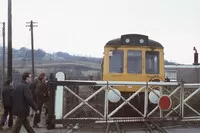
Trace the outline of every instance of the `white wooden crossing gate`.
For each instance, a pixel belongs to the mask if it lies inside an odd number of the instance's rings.
[[[57,81],[54,76],[50,77],[48,83],[50,91],[50,99],[48,121],[49,119],[48,128],[54,128],[56,124],[61,124],[65,125],[66,123],[79,122],[111,123],[114,122],[128,122],[149,121],[147,120],[156,121],[169,120],[192,121],[196,121],[200,120],[200,107],[198,104],[200,99],[198,95],[200,90],[200,84],[190,84],[182,82],[141,82],[119,81],[99,81],[77,80],[63,80],[63,73],[56,73]],[[129,97],[124,97],[117,92],[115,88],[117,86],[141,86],[135,93],[130,93]],[[135,112],[139,115],[136,117],[129,116],[123,117],[116,117],[115,114],[121,110],[124,106],[128,106]],[[144,93],[144,99],[142,105],[144,106],[144,110],[141,110],[130,102],[131,100],[136,98],[139,93]],[[65,110],[65,97],[70,96],[76,98],[69,104],[73,106],[68,106],[67,113]],[[109,102],[109,91],[113,91],[119,102],[113,103]],[[155,103],[154,109],[149,110],[150,101]],[[110,104],[117,105],[111,110],[108,108]],[[74,91],[74,86],[78,86],[79,91]],[[65,90],[67,92],[64,96]]]

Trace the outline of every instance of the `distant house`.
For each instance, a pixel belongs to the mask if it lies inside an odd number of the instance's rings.
[[[182,80],[187,83],[200,83],[200,64],[196,64],[198,65],[165,65],[165,76],[169,78],[171,82],[172,81],[180,81]]]
[[[180,81],[182,80],[187,83],[200,83],[200,63],[198,61],[198,53],[195,47],[193,47],[194,53],[194,61],[193,65],[165,65],[165,76],[169,78],[171,82],[172,81]]]

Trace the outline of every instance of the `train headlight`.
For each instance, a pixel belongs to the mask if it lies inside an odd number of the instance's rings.
[[[160,95],[160,91],[158,90],[154,90],[149,93],[149,98],[150,102],[154,104],[158,104]]]
[[[144,39],[140,39],[139,41],[141,44],[144,43]]]
[[[128,38],[126,38],[125,41],[126,43],[130,43],[130,39]]]
[[[108,95],[108,100],[113,103],[115,103],[119,101],[120,99],[121,94],[119,90],[115,89],[111,89],[113,90],[109,90]],[[117,94],[116,95],[116,93],[117,93]]]

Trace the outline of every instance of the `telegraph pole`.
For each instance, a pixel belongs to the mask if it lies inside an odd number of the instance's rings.
[[[3,27],[2,27],[2,36],[3,36],[3,56],[2,56],[3,58],[2,61],[4,62],[2,63],[3,65],[2,65],[2,89],[0,90],[2,92],[3,89],[4,89],[4,85],[3,85],[5,81],[5,22],[0,22],[1,23],[3,24]],[[2,97],[0,96],[0,97]],[[1,99],[1,98],[0,99]]]
[[[3,63],[2,68],[3,66],[2,73],[2,81],[4,84],[5,80],[5,22],[1,23],[3,24],[2,32],[3,38]]]
[[[26,25],[26,27],[30,27],[31,35],[31,42],[32,56],[32,81],[34,81],[35,74],[34,69],[34,44],[33,31],[33,27],[37,27],[37,25],[33,25],[37,23],[38,22],[33,22],[32,20],[29,22],[25,22],[30,25]]]
[[[8,74],[7,79],[13,80],[12,79],[12,0],[8,0],[8,63],[7,76]]]

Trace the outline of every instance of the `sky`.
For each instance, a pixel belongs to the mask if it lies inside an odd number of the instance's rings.
[[[32,21],[37,22],[38,27],[34,27],[34,49],[42,49],[47,52],[50,53],[61,51],[62,52],[66,52],[73,55],[77,55],[95,57],[102,57],[103,55],[104,46],[108,41],[116,38],[120,38],[122,34],[140,34],[147,35],[151,39],[160,42],[164,47],[164,57],[166,60],[182,64],[193,64],[193,47],[195,46],[198,52],[200,52],[200,0],[12,0],[12,47],[18,49],[22,47],[31,48],[31,35],[26,23]],[[5,21],[7,26],[7,0],[0,0],[0,22]],[[0,33],[0,46],[2,43],[2,33]],[[7,27],[6,28],[6,34],[7,32]]]

